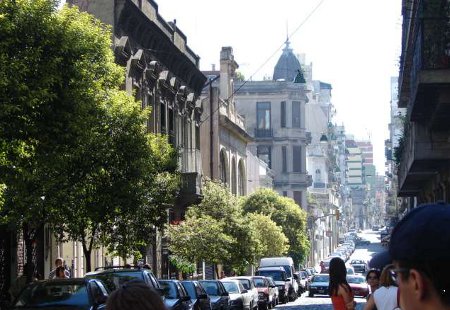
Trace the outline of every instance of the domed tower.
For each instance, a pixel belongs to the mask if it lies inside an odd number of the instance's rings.
[[[289,47],[290,43],[288,39],[285,41],[286,46],[283,50],[283,52],[278,61],[274,69],[273,80],[277,80],[281,79],[287,81],[293,81],[298,79],[297,75],[300,74],[303,79],[304,80],[301,68],[300,62],[293,52],[293,49]]]

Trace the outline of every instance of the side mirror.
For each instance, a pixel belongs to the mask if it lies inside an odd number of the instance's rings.
[[[206,294],[201,294],[199,295],[198,295],[197,299],[207,299],[208,297],[208,295]]]
[[[289,277],[285,279],[285,282],[291,282],[292,278]]]
[[[229,296],[229,293],[228,292],[224,292],[224,294],[223,292],[221,296],[226,296],[224,297]]]
[[[296,274],[294,274],[294,279],[297,280],[298,280],[298,275]]]
[[[241,293],[243,294],[248,293],[248,290],[244,289]]]

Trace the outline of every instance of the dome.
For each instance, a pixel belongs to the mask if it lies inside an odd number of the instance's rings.
[[[286,81],[294,81],[294,80],[301,69],[300,61],[298,59],[293,53],[293,49],[289,47],[290,42],[286,39],[286,46],[283,50],[283,52],[278,61],[274,69],[273,80],[277,80],[282,79]]]

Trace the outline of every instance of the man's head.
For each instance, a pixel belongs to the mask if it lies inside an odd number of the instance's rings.
[[[395,264],[393,275],[397,275],[397,279],[400,289],[400,297],[402,309],[450,309],[450,274],[448,266],[450,259],[450,205],[438,204],[431,204],[418,207],[409,212],[395,227],[391,236],[389,252]]]
[[[64,261],[63,258],[59,257],[55,259],[55,266],[58,267],[63,266]]]

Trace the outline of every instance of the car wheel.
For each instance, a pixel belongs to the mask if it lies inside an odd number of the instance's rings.
[[[309,297],[313,297],[315,295],[310,291],[308,295]]]

